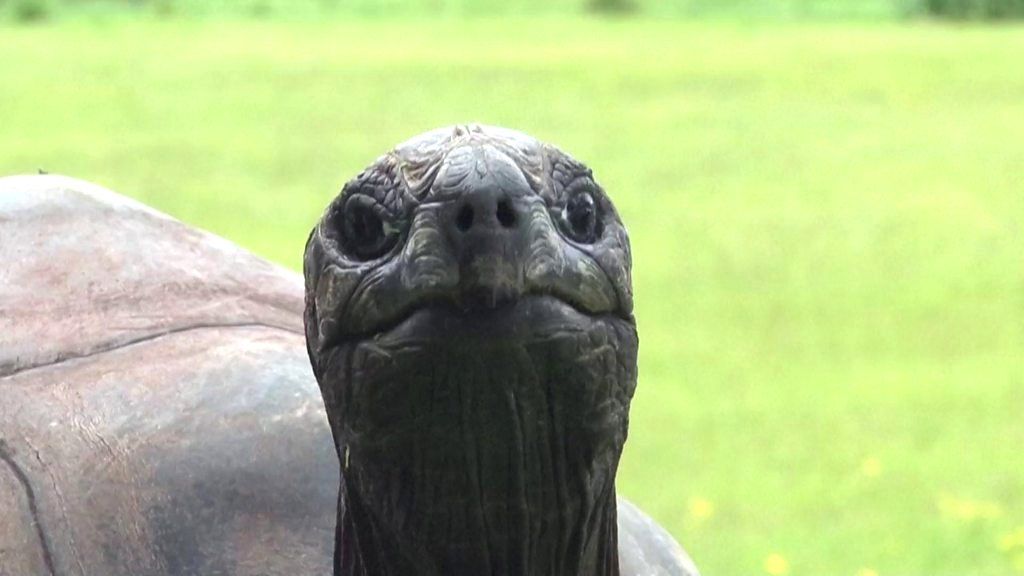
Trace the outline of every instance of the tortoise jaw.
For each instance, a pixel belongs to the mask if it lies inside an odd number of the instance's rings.
[[[408,307],[385,324],[376,326],[370,331],[346,334],[324,342],[319,352],[323,354],[341,345],[395,338],[424,341],[446,338],[456,334],[467,334],[477,338],[512,337],[528,338],[563,331],[580,330],[594,322],[615,319],[632,326],[636,323],[632,315],[616,311],[595,313],[569,300],[550,293],[530,292],[520,295],[494,294],[482,291],[466,297],[442,297],[426,299]]]
[[[525,341],[559,332],[584,330],[592,324],[614,316],[610,314],[593,315],[579,309],[564,300],[548,294],[528,294],[514,299],[502,301],[493,306],[488,302],[478,305],[464,302],[458,306],[451,301],[429,302],[412,310],[391,326],[374,336],[374,340],[438,340],[465,337],[476,339],[517,339]]]

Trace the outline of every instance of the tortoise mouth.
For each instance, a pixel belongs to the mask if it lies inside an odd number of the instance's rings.
[[[429,300],[411,308],[393,322],[377,331],[375,337],[404,342],[466,339],[471,341],[488,340],[534,340],[565,332],[583,331],[597,322],[613,318],[623,320],[619,315],[611,312],[595,314],[582,309],[571,302],[550,294],[528,293],[517,298],[490,302],[439,300]]]

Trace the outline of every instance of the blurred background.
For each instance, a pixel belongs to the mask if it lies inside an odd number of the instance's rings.
[[[514,127],[556,144],[588,163],[616,201],[634,239],[636,307],[641,337],[640,383],[618,487],[672,531],[707,575],[1005,575],[1024,572],[1024,30],[1024,0],[95,0],[0,0],[0,174],[48,171],[95,181],[232,240],[297,271],[308,230],[345,181],[400,140],[437,126],[473,121]]]

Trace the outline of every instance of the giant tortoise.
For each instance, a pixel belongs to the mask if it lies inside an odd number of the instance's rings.
[[[581,163],[518,132],[469,125],[436,131],[401,145],[347,184],[312,231],[305,254],[306,281],[225,241],[95,185],[59,176],[16,176],[0,180],[0,575],[296,575],[333,573],[348,575],[696,575],[689,558],[662,528],[614,492],[614,480],[636,374],[636,334],[632,317],[628,240],[610,201]]]

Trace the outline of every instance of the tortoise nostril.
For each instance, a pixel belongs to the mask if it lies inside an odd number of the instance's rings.
[[[516,215],[510,203],[507,199],[503,199],[497,203],[496,215],[499,222],[504,228],[510,228],[514,226],[516,222]]]
[[[472,206],[469,204],[465,204],[460,209],[456,217],[456,227],[462,232],[467,232],[472,227],[474,218],[474,212]]]

